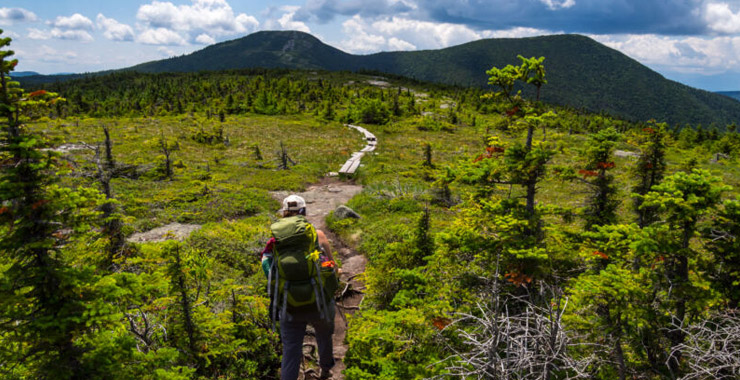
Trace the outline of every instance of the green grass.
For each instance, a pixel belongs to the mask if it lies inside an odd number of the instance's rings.
[[[149,168],[146,174],[137,179],[117,178],[112,180],[113,195],[122,203],[124,214],[134,220],[130,225],[137,232],[172,222],[206,223],[275,211],[279,206],[266,192],[274,190],[303,190],[307,184],[316,182],[329,171],[337,171],[354,150],[360,149],[362,145],[361,135],[336,122],[319,122],[311,118],[296,116],[249,116],[244,117],[230,117],[223,123],[198,117],[169,117],[159,118],[67,120],[35,124],[34,128],[41,130],[55,145],[78,143],[97,144],[103,141],[102,125],[109,125],[113,147],[113,155],[117,162]],[[91,150],[72,151],[68,158],[76,168],[68,182],[75,183],[81,178],[88,184],[96,182],[88,176],[94,174],[93,154]],[[165,160],[159,148],[159,140],[162,133],[172,147],[173,179],[161,178],[157,168]],[[195,141],[190,137],[200,128],[207,130],[221,126],[229,143],[203,144]],[[279,170],[277,160],[281,142],[296,165],[287,170]],[[264,160],[255,159],[254,147],[259,147]]]

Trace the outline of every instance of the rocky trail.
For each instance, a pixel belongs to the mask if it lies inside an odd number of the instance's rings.
[[[280,202],[290,194],[297,194],[306,200],[307,218],[316,228],[324,231],[332,246],[335,256],[341,263],[340,279],[342,284],[348,284],[342,293],[344,297],[337,304],[335,320],[334,347],[334,356],[337,362],[332,371],[333,375],[332,379],[339,380],[345,379],[343,373],[345,367],[343,360],[348,348],[345,340],[348,324],[347,316],[352,314],[358,309],[363,296],[364,286],[361,280],[367,262],[366,258],[341,241],[333,232],[327,229],[325,219],[330,213],[346,203],[355,195],[362,191],[362,187],[349,180],[343,180],[336,175],[353,175],[360,166],[360,161],[363,156],[374,151],[376,147],[376,137],[362,127],[347,125],[363,134],[366,145],[360,152],[355,152],[338,173],[331,173],[316,184],[310,186],[303,192],[293,193],[285,191],[270,192],[271,196]],[[157,242],[173,239],[184,240],[194,231],[200,229],[201,225],[173,223],[148,231],[134,234],[126,240],[134,243]],[[317,358],[311,358],[311,352],[318,352],[310,347],[315,344],[310,325],[304,341],[304,352],[306,358],[300,379],[307,380],[318,378],[319,373],[316,369]]]
[[[356,194],[362,191],[362,187],[349,182],[344,182],[336,178],[326,178],[318,184],[310,186],[304,192],[294,193],[306,199],[307,218],[316,228],[324,231],[338,257],[342,264],[340,279],[350,284],[350,289],[364,291],[364,284],[359,280],[360,274],[364,273],[366,262],[366,258],[349,247],[334,234],[326,228],[325,217],[339,206],[344,204]],[[347,328],[346,314],[352,315],[362,300],[362,293],[355,293],[337,303],[337,312],[335,317],[334,354],[337,363],[333,370],[333,379],[344,379],[342,372],[345,368],[343,360],[347,350],[345,339]],[[280,201],[292,193],[286,192],[271,192],[272,196]],[[307,380],[318,377],[318,373],[308,369],[303,377]],[[304,345],[314,345],[314,340],[309,334],[305,337]]]

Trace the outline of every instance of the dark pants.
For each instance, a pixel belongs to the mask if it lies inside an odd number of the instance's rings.
[[[281,380],[297,380],[303,356],[302,347],[307,325],[311,324],[315,331],[315,336],[318,347],[319,359],[320,368],[329,369],[334,366],[333,347],[332,337],[334,330],[334,306],[333,301],[329,307],[330,311],[328,321],[319,317],[318,313],[300,314],[288,314],[285,318],[280,320],[280,329],[283,348],[283,353],[281,367]]]

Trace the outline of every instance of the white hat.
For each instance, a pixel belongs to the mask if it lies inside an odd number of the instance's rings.
[[[297,195],[290,195],[283,200],[283,207],[281,211],[300,211],[301,209],[306,207],[306,203],[304,199]]]

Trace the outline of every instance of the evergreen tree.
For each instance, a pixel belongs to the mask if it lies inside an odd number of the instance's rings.
[[[589,185],[591,193],[587,200],[584,215],[586,229],[593,230],[595,226],[601,226],[615,223],[617,219],[616,213],[619,202],[616,196],[616,187],[614,183],[614,176],[609,172],[616,167],[612,159],[613,147],[619,135],[613,128],[608,128],[590,136],[587,151],[588,161],[586,167],[579,172],[587,179],[583,181]]]
[[[643,196],[649,192],[653,187],[661,182],[666,168],[665,155],[665,144],[666,124],[652,121],[643,130],[641,149],[642,151],[634,170],[634,174],[638,182],[632,191],[639,196],[633,197],[633,208],[637,215],[637,222],[640,227],[644,227],[654,222],[658,219],[657,210],[655,207],[642,207]]]
[[[690,173],[678,172],[668,177],[644,196],[642,207],[659,207],[663,212],[666,224],[658,231],[658,249],[664,261],[666,283],[662,285],[666,294],[665,304],[670,316],[670,326],[684,326],[700,315],[709,297],[700,277],[691,278],[690,273],[696,271],[696,261],[700,254],[690,243],[697,232],[698,224],[702,218],[713,210],[720,200],[723,192],[730,188],[721,184],[720,178],[711,176],[707,171],[695,169]],[[681,329],[667,329],[667,338],[674,349],[668,363],[672,376],[680,376],[681,350],[676,348],[684,343],[685,334]]]
[[[18,60],[7,60],[14,52],[0,49],[0,115],[1,120],[0,145],[0,254],[0,362],[4,363],[0,369],[6,378],[67,379],[88,379],[83,362],[89,341],[85,336],[99,330],[97,320],[107,314],[96,302],[97,295],[93,290],[97,279],[91,267],[72,265],[66,246],[72,245],[74,231],[78,231],[96,215],[89,209],[101,200],[96,192],[83,188],[73,191],[55,186],[52,173],[57,169],[55,155],[39,150],[43,145],[41,138],[28,131],[23,122],[25,113],[29,108],[53,104],[61,99],[43,90],[27,94],[9,76]],[[0,48],[8,47],[11,38],[2,38]]]
[[[726,300],[729,309],[737,309],[740,305],[740,294],[737,290],[740,280],[740,200],[729,200],[724,203],[722,208],[715,217],[712,224],[703,230],[710,249],[714,256],[714,271],[712,279],[716,287]]]

